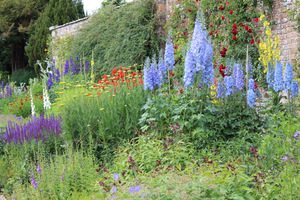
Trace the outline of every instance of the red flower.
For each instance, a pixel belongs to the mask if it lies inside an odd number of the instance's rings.
[[[170,72],[170,75],[172,76],[176,75],[174,73]]]
[[[215,34],[219,33],[217,32],[219,31],[215,31]]]
[[[230,14],[232,15],[233,14],[233,10],[230,10]]]
[[[244,24],[240,22],[239,25],[239,26],[243,27],[244,25]]]
[[[258,43],[260,43],[260,40],[258,40]]]
[[[113,69],[112,72],[112,73],[116,73],[117,71],[117,69]]]
[[[256,42],[253,40],[252,39],[251,44],[254,44]]]
[[[210,27],[211,27],[215,26],[211,24]]]
[[[233,40],[236,40],[237,39],[235,34],[233,37]]]
[[[187,33],[185,32],[182,34],[187,35]]]
[[[175,46],[174,49],[178,49],[178,46]]]
[[[249,27],[247,26],[246,25],[245,30],[248,31]]]
[[[181,88],[180,93],[183,94],[183,89],[182,90]]]
[[[224,6],[223,8],[222,4],[219,8],[220,10],[224,10]]]
[[[220,65],[219,67],[219,71],[223,78],[225,76],[225,72],[224,74],[226,68],[225,65]]]
[[[211,31],[210,34],[211,37],[213,35],[213,31]]]
[[[238,32],[238,30],[237,29],[233,29],[232,32],[232,34],[236,35]]]
[[[257,17],[254,21],[257,23],[259,20]]]
[[[258,87],[255,82],[255,89],[259,88]]]
[[[23,102],[20,102],[21,105],[23,105]]]
[[[190,12],[193,10],[189,9],[187,10]]]
[[[252,29],[249,29],[248,32],[251,33],[252,33]]]
[[[222,15],[221,20],[224,20],[226,18],[223,16]]]
[[[236,28],[237,28],[237,25],[235,24],[231,27]]]
[[[22,110],[21,106],[19,109],[20,110]]]

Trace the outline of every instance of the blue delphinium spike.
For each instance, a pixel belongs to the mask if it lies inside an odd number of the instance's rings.
[[[152,76],[152,72],[150,66],[150,59],[148,56],[145,61],[144,68],[144,90],[150,89],[148,90],[153,90]]]
[[[255,83],[254,79],[249,79],[249,90],[251,90],[255,91]]]
[[[186,53],[186,55],[184,65],[184,76],[183,80],[186,88],[190,87],[193,83],[194,82],[195,70],[196,72],[195,66],[195,62],[193,54],[191,50],[192,49],[188,49]]]
[[[292,97],[295,97],[299,95],[299,86],[297,81],[293,81],[291,85],[292,85],[291,89]]]
[[[175,65],[174,50],[173,44],[172,41],[172,32],[170,29],[169,33],[168,40],[167,38],[165,49],[165,54],[164,58],[166,65],[169,69],[170,70],[175,68],[174,65]]]
[[[224,98],[224,85],[223,81],[219,81],[217,88],[217,98]]]
[[[49,73],[49,78],[46,84],[47,84],[49,91],[52,86],[53,86],[52,75],[53,74]]]
[[[238,64],[236,64],[234,65],[235,71],[235,86],[237,90],[238,91],[243,89],[244,87],[243,71],[241,68],[242,67]]]
[[[284,82],[285,90],[287,91],[292,89],[293,73],[292,65],[289,63],[287,63],[285,69],[285,73]]]
[[[225,76],[224,80],[225,88],[225,96],[229,96],[229,95],[233,94],[233,78],[230,76]]]
[[[159,56],[158,69],[160,70],[162,77],[162,81],[165,82],[167,81],[167,68],[166,64],[164,60],[163,54],[163,50],[160,50]]]
[[[59,69],[56,69],[56,74],[55,78],[56,82],[60,82],[60,78],[59,80],[60,76],[60,72]]]
[[[66,60],[64,71],[64,75],[67,75],[69,71],[69,62],[70,61]]]
[[[255,106],[255,92],[253,90],[249,89],[247,92],[247,102],[249,107],[251,107]]]
[[[275,92],[279,92],[279,91],[283,90],[283,69],[282,65],[280,61],[277,61],[275,69],[274,78],[274,88]]]

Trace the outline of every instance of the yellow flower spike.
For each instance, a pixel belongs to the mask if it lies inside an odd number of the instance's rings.
[[[77,96],[78,95],[74,95],[73,98],[76,98]]]
[[[81,91],[81,93],[84,93],[84,91]]]
[[[117,96],[113,94],[112,96]]]
[[[130,95],[130,93],[127,93],[127,95]]]
[[[62,83],[62,85],[67,83],[65,82],[60,82],[61,85]]]
[[[58,101],[62,99],[61,98],[57,98],[54,100]]]
[[[56,105],[56,103],[52,103],[52,106]]]
[[[110,91],[106,91],[103,93],[108,93]]]
[[[105,108],[100,108],[100,111],[103,111],[104,109]]]
[[[60,90],[64,90],[64,88],[59,88]]]
[[[60,107],[65,105],[66,104],[61,104],[59,105]]]

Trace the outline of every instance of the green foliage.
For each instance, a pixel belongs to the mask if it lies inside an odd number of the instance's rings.
[[[123,66],[131,66],[136,63],[139,64],[143,64],[146,57],[158,52],[159,48],[159,40],[156,31],[156,23],[157,19],[155,13],[155,8],[153,0],[143,0],[126,4],[125,4],[117,8],[112,5],[105,6],[89,19],[89,23],[85,24],[73,40],[72,48],[68,50],[71,55],[67,57],[73,57],[81,55],[84,53],[87,62],[92,60],[92,51],[94,52],[95,64],[94,68],[95,68],[96,79],[100,79],[99,74],[106,74],[116,67]]]
[[[16,71],[15,71],[12,73],[10,81],[16,83],[16,85],[20,85],[20,83],[25,83],[27,86],[29,82],[30,77],[31,78],[35,78],[36,76],[35,72],[31,69],[21,69]]]
[[[161,169],[159,170],[174,169],[183,170],[191,166],[195,162],[194,155],[191,144],[187,142],[184,134],[180,130],[175,128],[175,130],[170,130],[170,133],[166,135],[165,139],[159,138],[159,130],[146,133],[142,133],[136,138],[131,141],[118,149],[112,170],[115,172],[124,173],[124,172],[128,175],[137,175],[141,173],[146,173],[156,169],[156,170]]]
[[[33,33],[29,39],[29,43],[26,47],[26,52],[29,58],[29,64],[32,68],[34,66],[36,73],[40,72],[39,71],[39,67],[40,66],[36,65],[37,60],[45,60],[47,56],[48,48],[47,40],[50,35],[49,26],[60,25],[70,22],[77,19],[84,17],[84,12],[82,2],[79,0],[75,1],[69,0],[61,0],[57,2],[56,0],[50,0],[49,4],[46,6],[45,10],[42,14],[38,19],[34,26],[34,30]]]
[[[105,0],[102,2],[102,6],[106,6],[111,4],[115,6],[119,6],[125,3],[127,1],[125,0]]]
[[[73,193],[84,192],[91,194],[93,190],[94,183],[96,176],[96,168],[94,157],[81,151],[76,151],[70,146],[66,147],[62,155],[55,153],[49,156],[49,152],[40,144],[33,152],[29,152],[27,146],[23,147],[23,153],[14,149],[10,149],[7,153],[7,159],[10,165],[15,170],[13,176],[4,185],[11,188],[11,191],[4,190],[6,194],[17,199],[22,198],[31,198],[34,196],[37,198],[50,199],[67,198],[73,195]],[[34,188],[31,181],[33,176],[37,184],[37,189]],[[40,167],[40,174],[37,170],[38,166]],[[26,188],[22,186],[26,184]],[[24,163],[24,158],[27,158]],[[58,142],[56,145],[60,145]]]
[[[143,130],[146,130],[150,128],[147,124],[149,120],[156,122],[158,127],[168,127],[168,125],[178,122],[196,149],[199,149],[213,147],[217,148],[224,142],[238,138],[250,143],[255,142],[256,133],[260,133],[263,129],[264,126],[263,119],[254,109],[250,108],[245,105],[246,99],[235,100],[231,99],[227,102],[234,102],[231,104],[224,104],[218,103],[214,104],[210,101],[205,92],[201,91],[185,90],[183,94],[173,95],[168,95],[160,94],[147,101],[143,108],[144,112],[139,122]]]
[[[107,153],[111,153],[113,148],[126,141],[125,140],[133,138],[134,134],[135,134],[136,124],[141,114],[140,110],[147,97],[147,92],[143,90],[143,86],[137,86],[131,89],[125,84],[119,87],[112,88],[99,95],[90,95],[74,97],[73,96],[78,94],[84,89],[77,89],[69,91],[73,93],[66,93],[69,98],[68,100],[59,105],[63,122],[63,126],[66,133],[66,137],[71,141],[78,145],[82,142],[85,146],[90,135],[93,139],[93,147],[98,158],[107,159]]]

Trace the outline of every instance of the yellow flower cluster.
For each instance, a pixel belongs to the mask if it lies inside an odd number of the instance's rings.
[[[265,28],[265,35],[266,33],[265,41],[261,41],[259,45],[259,49],[260,55],[259,59],[265,67],[264,73],[266,73],[268,64],[270,62],[272,66],[276,66],[275,65],[278,60],[280,60],[280,46],[279,39],[280,39],[278,35],[274,34],[274,37],[272,37],[271,29],[269,25],[271,24],[265,20],[265,15],[261,15],[260,20],[261,21],[263,21],[264,19],[263,25]]]
[[[211,89],[211,92],[210,93],[213,100],[212,102],[215,103],[217,103],[216,97],[217,95],[216,91],[216,87],[215,84],[213,84],[210,89]]]

